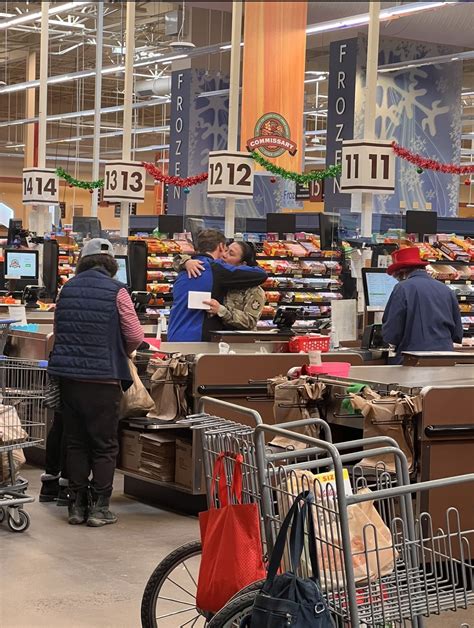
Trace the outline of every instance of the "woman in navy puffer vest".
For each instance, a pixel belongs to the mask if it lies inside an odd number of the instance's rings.
[[[108,509],[118,451],[118,411],[123,392],[132,384],[127,356],[143,342],[143,333],[129,295],[124,285],[113,279],[118,270],[110,241],[98,238],[85,243],[75,276],[65,284],[58,300],[55,313],[55,341],[48,368],[50,375],[60,378],[62,410],[67,446],[67,464],[71,497],[68,522],[72,524],[84,523],[96,527],[117,521],[117,516]]]

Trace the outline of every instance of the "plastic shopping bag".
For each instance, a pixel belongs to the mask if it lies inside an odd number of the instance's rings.
[[[260,519],[258,505],[250,503],[242,504],[242,456],[238,454],[221,453],[216,460],[213,476],[213,491],[217,480],[218,486],[219,508],[212,507],[199,515],[202,547],[202,556],[198,581],[196,601],[197,607],[206,611],[217,612],[241,589],[254,582],[265,578],[266,574],[262,558],[262,548],[260,530]],[[235,503],[229,503],[226,480],[225,461],[231,457],[235,459],[234,469],[230,493]]]
[[[129,360],[129,366],[131,375],[133,382],[131,386],[124,392],[121,402],[119,412],[120,419],[135,417],[146,416],[149,411],[154,407],[154,402],[140,378],[135,365],[132,360]]]

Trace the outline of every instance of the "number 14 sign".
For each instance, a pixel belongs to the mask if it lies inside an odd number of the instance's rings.
[[[245,198],[253,197],[254,176],[254,160],[244,152],[217,151],[209,153],[208,188],[208,196],[214,197]]]
[[[342,157],[342,170],[340,186],[341,192],[357,192],[389,194],[393,193],[395,189],[395,156],[390,142],[373,140],[349,140],[343,142]]]

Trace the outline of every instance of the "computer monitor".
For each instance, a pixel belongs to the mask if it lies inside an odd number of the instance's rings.
[[[296,231],[296,216],[292,213],[266,213],[266,229],[267,233],[278,233],[280,238],[283,238],[286,233],[294,234]]]
[[[4,254],[5,279],[10,280],[28,280],[30,283],[38,281],[39,274],[38,251],[36,250],[12,249],[5,249]]]
[[[187,226],[187,230],[191,231],[192,241],[195,249],[197,250],[197,237],[200,231],[204,230],[205,226],[204,220],[199,218],[187,218],[186,220]]]
[[[160,233],[166,233],[172,238],[175,233],[182,233],[184,230],[184,215],[169,215],[160,215],[158,218],[158,226]]]
[[[406,215],[406,233],[411,234],[418,234],[421,242],[425,234],[437,234],[437,212],[429,211],[417,211],[407,210]]]
[[[73,232],[81,234],[83,237],[87,237],[90,233],[90,238],[97,238],[101,237],[101,225],[100,221],[97,217],[87,216],[73,216]]]
[[[339,240],[339,233],[340,215],[335,213],[327,213],[323,212],[319,214],[320,232],[320,242],[321,250],[330,250],[334,248],[334,246],[338,244]]]
[[[11,246],[14,245],[16,238],[20,239],[20,233],[22,229],[22,219],[9,219],[8,231],[7,240],[7,245]]]
[[[129,287],[130,285],[130,280],[129,261],[127,255],[116,255],[115,258],[118,266],[118,270],[116,276],[115,274],[115,279]]]
[[[362,275],[366,307],[367,311],[384,311],[385,308],[393,289],[398,282],[395,278],[387,274],[386,269],[382,268],[362,268]]]

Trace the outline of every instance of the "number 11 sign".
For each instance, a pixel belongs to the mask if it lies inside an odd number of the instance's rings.
[[[392,147],[391,142],[374,140],[349,140],[343,142],[342,157],[342,170],[340,186],[341,192],[362,192],[376,194],[392,194],[395,189],[395,157]]]
[[[216,151],[209,153],[208,188],[208,196],[214,197],[245,198],[253,197],[254,175],[254,160],[244,152]]]

